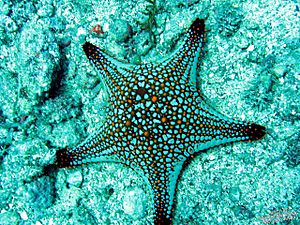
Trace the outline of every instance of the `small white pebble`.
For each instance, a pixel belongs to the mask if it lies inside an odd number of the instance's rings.
[[[53,218],[50,218],[48,225],[55,225],[54,221],[53,223]]]
[[[250,45],[247,49],[247,51],[252,52],[254,49],[254,45]]]
[[[26,220],[24,221],[28,220],[28,216],[26,212],[27,211],[24,211],[20,213],[19,214],[22,220]]]
[[[209,160],[213,161],[213,159],[214,161],[216,157],[214,155],[210,155],[209,158]]]
[[[136,202],[132,201],[135,199],[133,199],[135,194],[134,191],[130,191],[126,197],[125,198],[123,204],[124,212],[127,214],[132,215],[134,213],[135,209],[135,205],[134,203]]]
[[[281,84],[285,83],[284,82],[284,78],[280,77],[282,78],[279,78],[280,85]]]
[[[81,27],[79,27],[77,31],[77,36],[84,35],[86,35],[87,32]]]
[[[105,22],[102,27],[103,32],[108,32],[109,30],[109,23]]]
[[[137,188],[134,190],[128,191],[123,201],[123,207],[124,213],[128,214],[129,215],[133,218],[137,219],[143,217],[143,216],[145,212],[144,202],[145,200],[145,194],[141,189]]]
[[[70,173],[67,178],[67,182],[72,186],[80,187],[79,186],[81,185],[83,177],[82,179],[82,176],[81,171],[77,171],[73,173]]]

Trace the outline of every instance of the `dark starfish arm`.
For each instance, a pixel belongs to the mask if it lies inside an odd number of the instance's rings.
[[[121,86],[125,84],[127,80],[131,75],[128,71],[132,71],[131,70],[135,65],[127,64],[123,63],[115,59],[109,55],[103,50],[96,46],[88,42],[85,42],[82,47],[87,57],[97,69],[100,75],[103,82],[106,86],[106,90],[108,91],[110,95],[115,95],[117,90],[119,90]]]
[[[64,149],[57,151],[56,156],[56,165],[60,168],[66,168],[83,165],[87,164],[107,161],[114,162],[120,162],[118,158],[116,153],[117,149],[114,145],[114,141],[112,139],[113,136],[108,131],[107,133],[108,129],[105,125],[83,142],[76,147],[72,149]]]
[[[231,122],[226,121],[226,122],[219,126],[217,125],[212,128],[208,128],[214,126],[204,126],[207,127],[208,134],[200,137],[199,140],[200,140],[196,146],[197,151],[204,150],[216,146],[233,142],[242,141],[253,141],[258,140],[264,137],[266,133],[265,127],[257,124],[237,121]]]
[[[197,69],[199,66],[200,59],[203,54],[204,45],[206,40],[205,20],[197,18],[192,24],[186,34],[184,39],[183,44],[172,56],[170,60],[167,60],[160,65],[163,70],[167,68],[169,69],[180,83],[185,84],[187,83],[191,85],[196,85]]]
[[[154,225],[167,225],[172,224],[174,205],[175,194],[177,185],[178,178],[182,169],[183,163],[184,165],[184,160],[178,159],[174,161],[169,160],[167,157],[161,157],[161,158],[154,168],[154,175],[149,178],[150,183],[153,191],[155,211],[154,216]]]
[[[202,102],[202,104],[196,106],[196,108],[194,116],[196,120],[196,126],[195,130],[197,135],[195,138],[196,141],[195,152],[203,150],[216,146],[233,142],[242,141],[255,141],[260,139],[264,137],[266,133],[266,128],[263,126],[257,124],[231,119],[217,112],[212,108],[208,105]]]

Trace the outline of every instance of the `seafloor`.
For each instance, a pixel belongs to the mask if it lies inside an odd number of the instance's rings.
[[[296,0],[172,0],[168,1],[156,0],[155,6],[151,1],[133,0],[129,1],[113,0],[23,0],[5,1],[0,2],[0,138],[0,225],[29,224],[77,224],[142,224],[152,224],[153,204],[147,185],[134,171],[119,164],[105,163],[67,170],[63,169],[50,173],[45,173],[44,167],[54,162],[55,154],[58,149],[75,146],[99,126],[104,114],[105,94],[99,76],[84,55],[81,44],[86,40],[98,45],[122,61],[134,63],[157,61],[173,52],[191,23],[196,17],[205,18],[207,29],[207,43],[199,77],[204,94],[219,111],[230,117],[252,121],[266,126],[268,133],[261,141],[249,143],[240,143],[214,148],[196,157],[183,173],[178,188],[174,224],[275,224],[299,224],[300,192],[299,156],[300,150],[300,64],[299,5]]]

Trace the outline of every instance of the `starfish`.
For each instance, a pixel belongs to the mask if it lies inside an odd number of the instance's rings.
[[[114,59],[102,50],[92,44],[87,42],[83,44],[83,49],[87,57],[95,66],[99,73],[109,95],[109,106],[104,121],[99,130],[73,149],[63,149],[56,152],[56,165],[60,168],[66,168],[106,161],[122,163],[140,173],[150,186],[153,194],[154,206],[154,225],[172,224],[175,195],[178,179],[183,169],[196,154],[213,147],[237,141],[251,141],[261,139],[266,133],[265,127],[257,124],[230,119],[218,112],[208,104],[200,89],[196,86],[197,67],[202,56],[206,36],[204,20],[197,18],[188,29],[182,46],[168,58],[158,63],[149,63],[140,65],[124,64]]]

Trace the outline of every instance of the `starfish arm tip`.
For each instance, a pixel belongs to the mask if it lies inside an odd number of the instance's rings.
[[[56,152],[56,156],[55,165],[59,168],[68,168],[73,167],[72,164],[72,158],[68,153],[68,149],[61,149]]]
[[[261,139],[266,135],[266,127],[265,127],[261,125],[256,124],[252,123],[254,124],[251,124],[247,130],[247,135],[249,135],[251,141],[253,141]]]
[[[157,225],[170,225],[172,224],[172,220],[173,219],[169,218],[164,217],[166,216],[160,215],[156,218],[155,219],[154,224]]]
[[[97,47],[92,44],[88,42],[85,42],[82,46],[83,49],[86,55],[90,54],[90,52],[93,48]]]
[[[196,18],[193,22],[190,28],[191,30],[195,32],[199,32],[204,33],[205,31],[205,20],[203,19]]]

